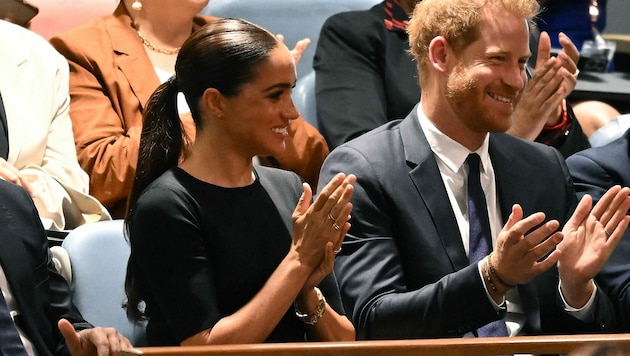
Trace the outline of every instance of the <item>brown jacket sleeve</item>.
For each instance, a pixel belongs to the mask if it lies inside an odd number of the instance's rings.
[[[116,219],[124,216],[127,197],[131,189],[138,157],[139,140],[142,126],[142,112],[147,101],[156,88],[160,85],[160,81],[133,27],[129,16],[121,1],[114,14],[96,19],[68,32],[53,37],[50,41],[57,50],[66,57],[70,66],[70,112],[79,162],[90,177],[90,193],[106,206]],[[214,19],[209,17],[195,18],[196,27]],[[183,119],[187,129],[194,127],[189,116]]]

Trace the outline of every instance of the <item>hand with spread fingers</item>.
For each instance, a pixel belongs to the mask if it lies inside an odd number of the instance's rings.
[[[562,235],[557,231],[559,224],[555,219],[544,223],[545,214],[540,212],[524,217],[522,207],[516,203],[512,208],[512,212],[507,222],[498,237],[494,252],[489,256],[491,265],[496,279],[512,287],[518,284],[524,284],[553,266],[561,255],[556,251],[552,252],[558,243],[562,242]],[[494,300],[499,302],[508,290],[497,291],[487,288]]]
[[[551,57],[551,42],[549,36],[545,31],[540,34],[535,70],[532,77],[528,82],[512,115],[513,126],[507,132],[528,140],[535,140],[545,125],[553,126],[562,120],[562,102],[571,93],[577,82],[577,63],[579,59],[579,53],[576,47],[564,33],[560,33],[559,40],[563,48],[556,57]]]
[[[309,45],[310,45],[311,41],[308,37],[303,39],[299,40],[291,51],[291,53],[293,56],[296,66],[300,60],[303,53]],[[280,34],[277,34],[276,37],[282,42],[284,42],[284,35]]]
[[[593,291],[594,285],[592,280],[605,264],[627,228],[630,221],[630,216],[626,215],[630,206],[630,188],[614,186],[606,192],[591,211],[592,199],[589,195],[585,195],[579,203],[573,215],[563,229],[564,240],[558,245],[558,249],[561,253],[558,263],[562,292],[568,304],[576,308],[582,307],[589,299]]]

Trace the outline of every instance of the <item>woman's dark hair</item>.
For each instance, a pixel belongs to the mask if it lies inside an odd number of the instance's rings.
[[[178,55],[175,66],[175,76],[159,86],[150,98],[143,116],[143,125],[140,142],[138,159],[134,182],[127,203],[127,212],[125,224],[126,235],[130,239],[130,222],[135,204],[141,194],[148,185],[169,169],[177,165],[186,155],[190,141],[183,128],[177,109],[177,95],[179,91],[183,92],[198,133],[202,129],[203,121],[200,106],[201,97],[207,88],[216,88],[223,96],[230,97],[238,95],[243,85],[251,81],[256,77],[258,68],[268,59],[270,52],[278,46],[279,42],[273,34],[262,28],[245,20],[234,18],[217,19],[196,31],[183,45]],[[136,272],[133,249],[127,267],[125,286],[127,296],[127,316],[133,320],[140,320],[143,316],[138,306],[142,298],[135,283]]]

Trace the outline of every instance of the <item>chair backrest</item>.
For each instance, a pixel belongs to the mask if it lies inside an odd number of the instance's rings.
[[[333,14],[346,11],[367,9],[383,0],[212,0],[200,13],[220,17],[239,17],[257,24],[276,34],[282,34],[285,38],[285,42],[289,48],[293,48],[297,41],[304,38],[311,38],[311,43],[302,56],[297,68],[298,79],[312,70],[312,63],[319,34],[324,21]]]
[[[303,118],[309,123],[316,128],[318,128],[315,89],[315,71],[311,70],[309,73],[299,79],[298,80],[292,93],[292,97],[295,105]]]
[[[124,236],[123,220],[101,221],[87,224],[77,227],[68,234],[61,245],[69,254],[72,272],[72,293],[73,301],[85,319],[96,326],[107,327],[114,327],[132,342],[134,346],[146,346],[145,325],[141,323],[136,324],[127,319],[125,310],[122,306],[126,299],[124,288],[124,283],[127,263],[130,253],[130,248]]]

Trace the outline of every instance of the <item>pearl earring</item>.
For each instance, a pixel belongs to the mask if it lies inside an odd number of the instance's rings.
[[[138,11],[140,11],[142,8],[142,2],[139,0],[135,0],[132,4],[131,6],[133,10]]]

